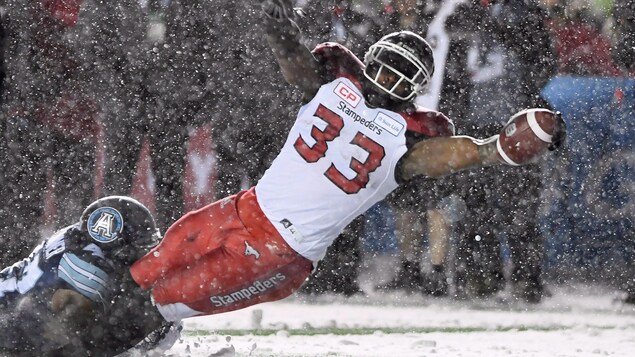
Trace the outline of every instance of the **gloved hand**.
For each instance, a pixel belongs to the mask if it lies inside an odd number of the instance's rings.
[[[552,151],[556,150],[564,145],[566,140],[566,124],[562,117],[561,112],[557,111],[555,113],[556,121],[556,125],[554,129],[554,133],[552,136],[552,143],[548,147],[549,150]]]
[[[272,19],[278,20],[282,20],[286,19],[293,18],[295,14],[294,9],[290,0],[265,0],[261,2],[261,6],[264,13],[268,17]]]
[[[181,321],[170,322],[166,321],[159,327],[150,333],[140,342],[127,352],[132,355],[163,355],[165,351],[169,350],[181,337],[183,326]]]

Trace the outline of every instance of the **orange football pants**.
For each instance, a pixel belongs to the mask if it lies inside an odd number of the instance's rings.
[[[187,306],[186,310],[193,310],[171,319],[220,313],[239,309],[259,303],[278,300],[289,296],[302,285],[312,270],[312,263],[290,248],[262,212],[257,201],[254,188],[214,203],[185,215],[169,228],[160,244],[134,264],[130,270],[133,278],[144,289],[152,288],[154,302],[160,305],[183,304]]]

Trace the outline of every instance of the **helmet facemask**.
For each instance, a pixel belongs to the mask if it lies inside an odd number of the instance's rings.
[[[388,40],[392,35],[388,35],[381,40],[371,46],[366,54],[365,59],[366,67],[364,71],[364,76],[372,83],[394,99],[401,101],[411,101],[417,95],[423,92],[429,83],[434,70],[433,65],[428,68],[417,55],[405,48],[405,44],[397,44]],[[416,35],[412,34],[418,38],[428,47],[427,43]]]
[[[127,243],[122,240],[119,247],[113,248],[111,250],[110,257],[126,264],[131,264],[145,255],[153,248],[158,245],[162,238],[162,237],[158,229],[155,229],[154,233],[146,235],[142,238],[136,240],[130,243]]]

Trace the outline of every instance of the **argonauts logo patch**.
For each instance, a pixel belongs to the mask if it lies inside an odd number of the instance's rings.
[[[87,227],[88,232],[94,240],[100,243],[109,243],[117,240],[123,229],[124,221],[120,212],[111,207],[102,207],[95,210],[88,218]]]

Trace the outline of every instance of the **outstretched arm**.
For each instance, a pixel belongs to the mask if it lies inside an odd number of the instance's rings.
[[[265,0],[261,2],[263,12],[266,16],[266,38],[269,45],[272,49],[281,69],[283,76],[287,82],[297,87],[304,93],[305,97],[312,97],[323,83],[319,71],[318,63],[309,50],[301,41],[301,31],[293,20],[295,16],[295,12],[289,0]]]
[[[566,125],[559,113],[539,108],[535,108],[522,111],[512,116],[499,135],[482,140],[466,136],[438,137],[424,140],[414,145],[404,157],[400,163],[400,179],[408,180],[418,175],[436,178],[470,168],[488,166],[497,164],[520,165],[532,162],[548,150],[552,151],[563,145],[566,135]]]
[[[401,164],[401,178],[408,180],[419,175],[436,178],[474,167],[487,166],[502,163],[499,159],[497,154],[496,143],[498,136],[494,136],[484,140],[480,140],[465,136],[456,136],[452,137],[441,137],[424,140],[414,145]]]

